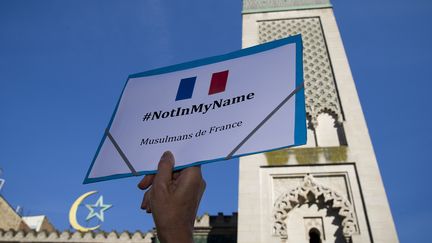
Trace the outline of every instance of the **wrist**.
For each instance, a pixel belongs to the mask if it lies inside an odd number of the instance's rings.
[[[175,227],[177,228],[173,228],[167,229],[168,228],[163,229],[157,228],[157,236],[160,242],[163,243],[193,243],[193,229],[189,227]]]

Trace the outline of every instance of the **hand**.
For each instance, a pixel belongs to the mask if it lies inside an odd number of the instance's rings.
[[[206,184],[202,177],[200,166],[190,167],[173,173],[174,162],[175,163],[173,154],[167,150],[161,157],[158,167],[158,171],[156,175],[148,175],[144,177],[138,185],[141,190],[145,190],[151,186],[151,188],[145,193],[141,208],[152,214],[156,227],[158,238],[163,243],[167,243],[176,242],[180,243],[193,242],[192,237],[194,227],[194,223],[201,198],[205,189]]]

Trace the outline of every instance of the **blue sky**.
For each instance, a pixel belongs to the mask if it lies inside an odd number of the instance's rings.
[[[106,202],[115,205],[107,211],[102,230],[150,230],[153,226],[152,218],[139,209],[142,194],[136,187],[138,177],[86,185],[82,185],[82,181],[100,140],[128,74],[149,70],[155,68],[241,49],[241,1],[226,0],[212,1],[167,1],[32,1],[0,0],[0,163],[6,183],[1,193],[13,206],[22,205],[24,215],[46,214],[58,229],[69,229],[67,213],[74,199],[86,191],[98,190]],[[420,242],[428,231],[428,219],[432,217],[432,210],[427,202],[432,199],[427,186],[431,167],[428,150],[431,143],[431,135],[427,126],[432,120],[431,110],[428,106],[432,78],[430,40],[432,36],[432,29],[426,25],[432,22],[431,2],[427,0],[334,1],[334,9],[366,118],[399,235],[402,242]],[[202,166],[208,186],[198,214],[223,212],[227,214],[237,211],[238,162],[234,160]],[[95,203],[97,195],[89,197],[89,203]]]

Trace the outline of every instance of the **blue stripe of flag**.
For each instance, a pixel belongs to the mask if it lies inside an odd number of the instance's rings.
[[[192,77],[188,78],[185,78],[181,80],[179,86],[176,98],[176,101],[181,100],[188,99],[192,97],[193,92],[196,79],[196,77]]]

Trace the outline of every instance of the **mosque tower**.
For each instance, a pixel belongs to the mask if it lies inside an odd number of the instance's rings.
[[[240,158],[239,179],[239,198],[238,243],[269,242],[288,242],[292,243],[315,242],[346,242],[357,243],[362,242],[391,243],[399,242],[371,141],[339,31],[334,16],[332,6],[329,0],[243,0],[243,11],[242,44],[244,48],[296,34],[302,34],[304,49],[304,73],[307,122],[307,145],[299,147],[254,155]]]

